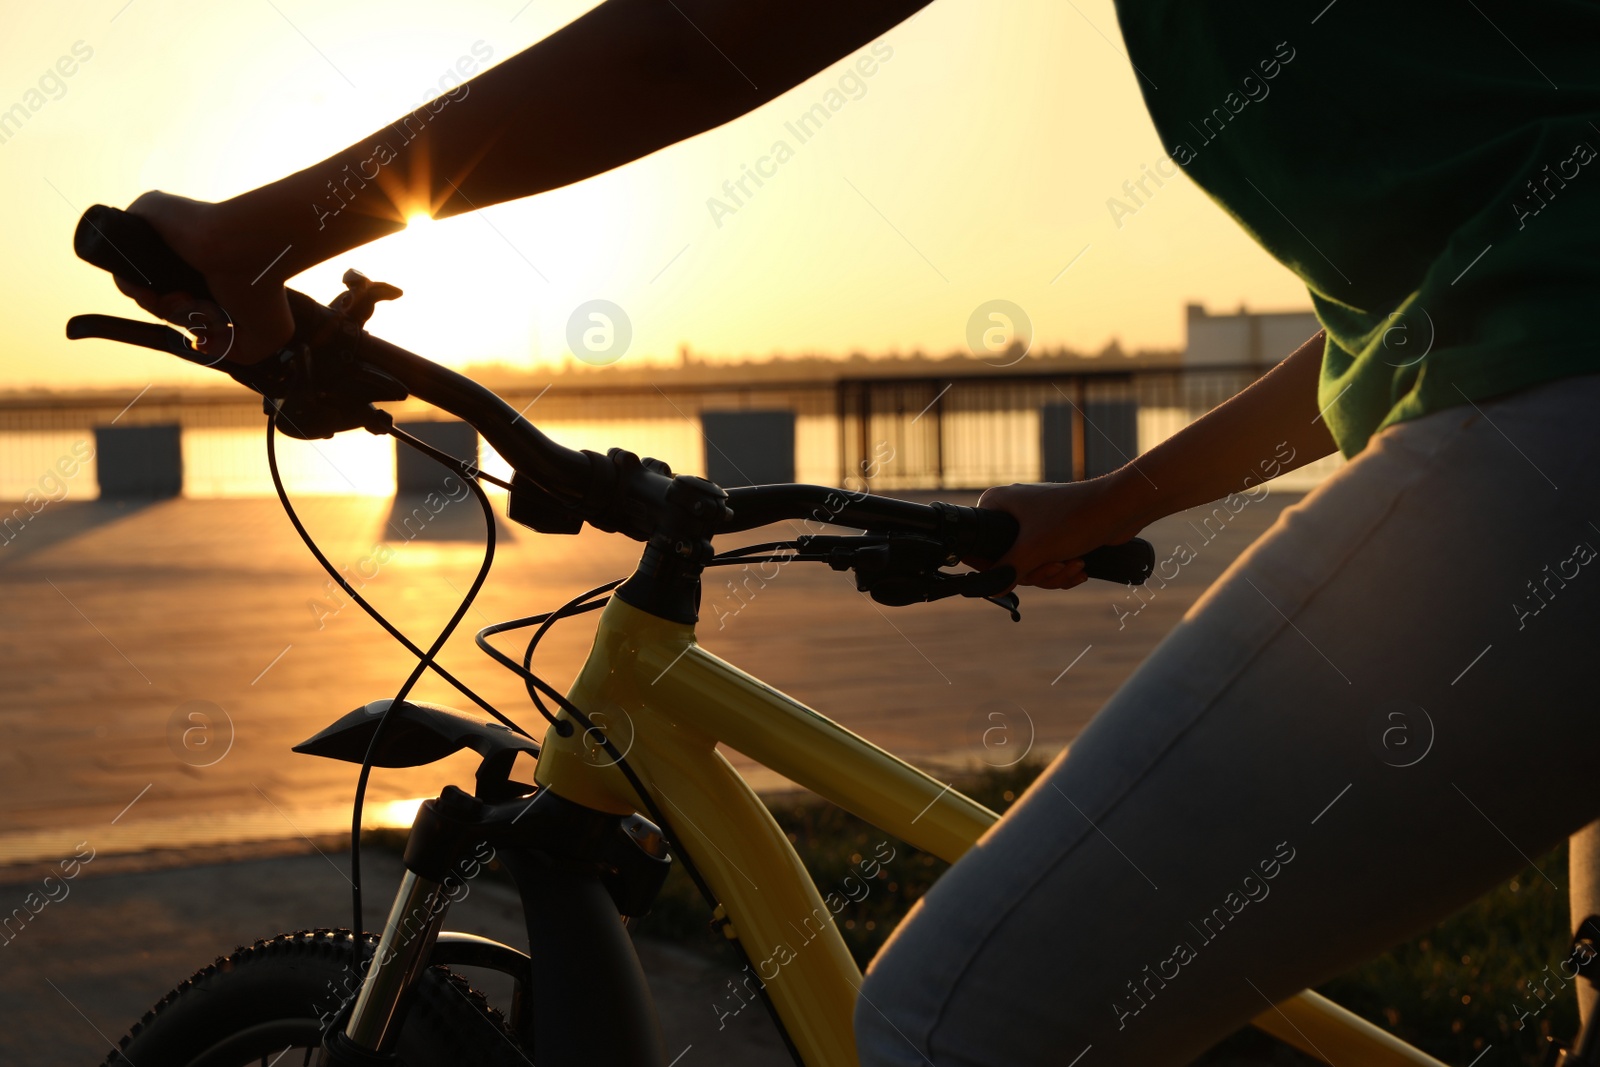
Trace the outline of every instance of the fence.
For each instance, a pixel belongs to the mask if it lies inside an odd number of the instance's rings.
[[[1007,481],[1068,480],[1095,476],[1117,468],[1249,384],[1257,372],[1251,369],[1165,369],[1114,372],[905,380],[842,380],[838,386],[841,479],[867,471],[874,486],[886,490],[977,489]]]
[[[708,474],[722,483],[795,480],[892,492],[980,489],[1005,482],[1086,478],[1109,471],[1168,437],[1254,380],[1260,367],[1147,367],[968,374],[945,377],[860,377],[812,381],[629,384],[620,386],[519,383],[500,390],[512,407],[564,445],[603,452],[614,445],[665,460],[677,471]],[[187,394],[149,390],[130,405],[131,394],[0,399],[0,499],[22,500],[62,456],[94,440],[96,426],[181,426],[182,491],[192,497],[268,495],[271,491],[264,464],[260,404],[238,393]],[[396,486],[393,444],[356,430],[325,442],[283,442],[279,458],[288,486],[295,492],[391,494]],[[1338,465],[1335,456],[1290,475],[1297,487],[1309,487]],[[431,409],[409,402],[393,409],[401,419],[429,418]],[[86,487],[98,477],[92,455],[77,483]],[[503,461],[483,447],[485,469],[504,471]]]

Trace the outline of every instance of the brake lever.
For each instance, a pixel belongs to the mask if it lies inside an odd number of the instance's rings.
[[[890,606],[905,606],[959,596],[985,600],[1007,611],[1014,621],[1020,621],[1020,601],[1014,592],[1005,592],[1016,580],[1015,570],[1009,566],[951,574],[940,569],[958,562],[950,548],[937,540],[915,535],[868,534],[851,536],[809,535],[795,539],[798,549],[823,556],[834,571],[854,571],[858,591],[868,593],[874,601]]]
[[[171,327],[155,323],[101,314],[82,314],[71,317],[67,322],[66,337],[71,340],[95,338],[143,347],[174,356],[199,365],[214,367],[222,357],[208,357],[193,346],[181,332]]]
[[[986,596],[982,599],[997,606],[1008,612],[1013,622],[1021,622],[1020,607],[1020,598],[1014,590],[997,596]]]
[[[100,339],[142,347],[175,356],[193,364],[221,371],[264,397],[273,397],[276,386],[287,380],[293,353],[288,347],[258,364],[247,366],[226,363],[222,356],[210,357],[196,348],[180,330],[162,324],[95,313],[72,316],[67,322],[66,335],[69,340]]]
[[[1014,592],[1002,592],[1015,581],[1015,571],[1008,566],[985,571],[974,571],[952,574],[937,570],[914,574],[883,575],[863,578],[858,571],[858,587],[869,594],[874,601],[890,606],[905,606],[916,603],[932,602],[957,595],[991,602],[1007,611],[1014,621],[1020,621],[1019,600]]]
[[[202,354],[183,333],[169,326],[96,313],[70,317],[65,335],[71,340],[95,338],[143,347],[223,372],[262,396],[265,413],[278,416],[283,433],[302,439],[322,439],[356,427],[383,434],[392,423],[392,417],[374,406],[377,402],[406,400],[410,393],[398,379],[362,359],[363,327],[377,303],[402,296],[400,288],[370,279],[351,269],[342,276],[346,288],[328,307],[295,290],[286,290],[296,333],[284,347],[256,364],[242,365]],[[73,239],[80,258],[114,273],[130,269],[146,283],[211,299],[203,279],[163,243],[146,220],[98,204],[84,213]],[[133,251],[139,262],[129,259],[123,248]]]

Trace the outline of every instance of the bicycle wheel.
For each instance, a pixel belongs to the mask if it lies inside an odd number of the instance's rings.
[[[315,1063],[324,1023],[359,986],[361,961],[370,957],[376,943],[375,934],[364,935],[360,961],[356,954],[356,942],[348,930],[314,930],[281,935],[243,948],[205,968],[168,994],[125,1036],[106,1061],[107,1067],[244,1067],[261,1064],[298,1067]],[[403,1067],[454,1067],[461,1064],[494,1066],[529,1063],[499,1012],[462,978],[441,967],[430,967],[416,984],[396,1051]]]

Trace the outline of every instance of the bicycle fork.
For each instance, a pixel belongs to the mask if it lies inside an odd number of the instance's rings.
[[[627,916],[642,915],[654,900],[670,864],[659,829],[641,817],[606,815],[568,802],[544,790],[503,802],[486,802],[448,785],[438,798],[422,804],[404,850],[405,873],[347,1019],[325,1033],[319,1067],[376,1067],[394,1064],[410,992],[431,964],[452,963],[491,967],[511,975],[518,983],[511,1018],[521,1040],[531,1040],[534,1009],[539,1008],[541,1065],[586,1062],[599,1046],[602,1062],[654,1063],[660,1060],[660,1032],[623,924]],[[536,976],[525,954],[473,935],[441,933],[447,913],[465,879],[473,878],[489,857],[499,858],[518,884],[532,945],[537,936],[547,976],[532,1004]],[[607,1026],[598,1035],[589,1014],[603,1009]]]
[[[386,922],[377,948],[343,1034],[356,1046],[385,1053],[393,1046],[400,1020],[399,1007],[405,992],[410,989],[425,967],[442,926],[450,903],[444,885],[407,870]]]
[[[334,1028],[326,1035],[319,1065],[326,1067],[361,1067],[394,1062],[393,1051],[404,1021],[403,1002],[429,963],[452,900],[444,882],[427,878],[408,868],[404,874],[373,956],[364,971],[362,982],[343,1028]]]

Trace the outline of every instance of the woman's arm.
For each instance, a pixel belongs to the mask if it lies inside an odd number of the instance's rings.
[[[1165,441],[1111,474],[1081,482],[1013,485],[988,490],[979,505],[1006,511],[1019,519],[1022,533],[1004,561],[1016,567],[1020,584],[1066,589],[1083,581],[1081,555],[1100,545],[1125,542],[1156,519],[1237,492],[1265,479],[1264,470],[1273,468],[1275,476],[1333,452],[1336,446],[1316,405],[1317,387],[1325,338],[1320,332],[1251,385]]]
[[[179,254],[199,269],[240,330],[228,358],[251,363],[278,348],[291,330],[281,282],[313,265],[404,227],[404,218],[421,211],[444,217],[549,190],[605,171],[743,115],[881,34],[929,2],[921,0],[858,3],[842,0],[780,5],[721,0],[609,0],[546,39],[321,162],[218,205],[156,193],[143,195],[130,209],[148,218]],[[123,289],[150,310],[179,323],[198,305],[182,297],[163,298],[122,282]]]

